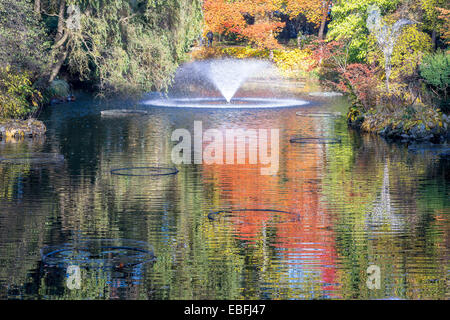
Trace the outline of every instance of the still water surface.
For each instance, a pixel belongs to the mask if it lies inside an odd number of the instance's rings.
[[[63,154],[64,162],[48,164],[0,164],[0,298],[5,299],[448,299],[450,207],[450,162],[432,153],[408,151],[408,146],[389,143],[377,137],[362,135],[348,129],[344,117],[296,117],[298,111],[346,111],[345,99],[316,100],[309,105],[294,108],[253,110],[182,109],[148,107],[124,101],[106,102],[81,96],[78,102],[50,107],[41,117],[49,128],[45,139],[18,143],[0,142],[0,156],[34,152]],[[278,175],[261,175],[261,165],[177,165],[178,174],[158,177],[114,175],[112,169],[132,167],[171,166],[172,131],[183,127],[193,133],[194,121],[202,121],[203,128],[280,129],[280,154]],[[77,250],[78,260],[72,262],[81,265],[79,287],[68,286],[67,264],[48,265],[39,252],[47,246],[72,245],[93,239],[111,239],[120,245],[134,242],[148,244],[157,259],[135,264],[126,258],[131,249],[127,247],[118,254],[106,251],[94,255]],[[115,118],[100,117],[101,109],[146,108],[150,114]],[[288,141],[293,136],[341,138],[341,144],[295,144]],[[380,289],[368,289],[366,269],[372,265],[380,266]],[[112,261],[115,267],[84,267],[93,261]],[[212,220],[208,213],[226,211]]]

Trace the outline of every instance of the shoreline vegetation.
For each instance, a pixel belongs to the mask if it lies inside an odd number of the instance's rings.
[[[126,1],[114,0],[107,4],[92,0],[83,1],[49,0],[0,0],[0,115],[2,132],[0,136],[33,136],[45,133],[45,126],[36,119],[43,107],[65,101],[73,101],[72,88],[88,88],[101,97],[116,95],[136,95],[151,91],[164,91],[169,87],[175,71],[181,63],[193,60],[224,57],[265,59],[273,62],[287,80],[316,79],[325,91],[339,92],[349,97],[350,107],[347,116],[349,127],[404,142],[425,141],[442,144],[450,138],[450,103],[449,99],[450,67],[450,6],[444,0],[421,0],[412,2],[407,0],[384,0],[306,1],[301,0],[269,1],[238,0],[231,2],[224,0],[170,0],[162,2],[147,0]],[[210,48],[206,35],[211,30],[215,39]]]
[[[193,41],[201,31],[202,17],[202,0],[167,0],[163,1],[145,0],[126,1],[122,0],[100,1],[92,0],[0,0],[0,118],[4,124],[8,120],[11,128],[16,126],[19,133],[14,130],[3,135],[26,135],[31,130],[36,131],[31,127],[24,131],[23,127],[29,123],[37,123],[36,118],[44,106],[74,99],[70,89],[86,88],[100,96],[127,95],[134,96],[143,92],[164,90],[169,86],[174,73],[179,64],[187,59],[187,53]]]

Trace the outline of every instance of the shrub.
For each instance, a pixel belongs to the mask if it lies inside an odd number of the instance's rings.
[[[350,63],[350,43],[342,41],[332,41],[327,43],[319,41],[314,46],[313,57],[316,63],[311,66],[314,68],[319,68],[319,79],[322,85],[325,87],[340,91],[348,94],[354,106],[361,108],[361,112],[366,112],[371,107],[375,105],[378,94],[379,79],[376,77],[377,70],[374,66],[358,63]]]
[[[446,91],[449,86],[450,80],[450,55],[443,52],[438,52],[434,54],[427,55],[420,66],[420,71],[421,75],[428,84],[442,91]]]
[[[0,67],[0,118],[21,118],[37,110],[42,97],[39,91],[35,90],[33,87],[28,73],[14,73],[9,66],[6,67]]]
[[[310,50],[304,49],[306,50],[297,49],[292,50],[278,50],[274,51],[274,61],[282,74],[287,77],[292,78],[296,78],[300,76],[306,76],[306,73],[310,68],[313,63]]]
[[[435,97],[440,103],[443,110],[447,112],[450,111],[448,93],[450,81],[450,55],[444,52],[438,52],[436,53],[425,56],[420,67],[420,75],[428,85],[428,87]]]
[[[377,85],[378,87],[378,80],[375,75],[376,70],[370,66],[363,64],[354,63],[347,66],[346,70],[342,73],[340,81],[337,87],[343,91],[348,93],[355,98],[354,104],[362,107],[363,111],[368,111],[372,106],[376,105],[376,101],[378,94]]]
[[[62,80],[54,80],[49,86],[42,91],[43,93],[43,102],[46,104],[50,103],[53,98],[62,99],[66,98],[70,93],[70,87],[68,83],[66,81]]]

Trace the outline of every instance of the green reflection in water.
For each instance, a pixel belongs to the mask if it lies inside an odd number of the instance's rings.
[[[44,118],[49,129],[47,139],[39,144],[21,143],[0,145],[1,154],[32,152],[56,152],[64,155],[65,163],[60,166],[0,166],[0,297],[34,299],[379,299],[391,298],[412,299],[448,299],[449,195],[449,163],[432,155],[409,153],[406,147],[388,143],[376,137],[363,136],[348,130],[344,118],[302,118],[294,115],[299,110],[343,111],[346,103],[339,99],[300,108],[272,110],[180,110],[150,109],[148,115],[118,119],[100,118],[99,110],[123,106],[123,101],[98,103],[87,98],[46,111]],[[246,165],[213,166],[201,165],[180,165],[178,175],[160,178],[114,176],[109,172],[115,168],[170,164],[172,130],[180,128],[192,129],[194,120],[203,121],[204,128],[281,128],[280,169],[277,176],[261,176],[258,166]],[[51,270],[42,266],[39,250],[43,247],[72,241],[78,237],[134,239],[147,242],[154,247],[157,260],[130,274],[108,270],[82,270],[81,289],[67,289],[65,270]],[[213,210],[263,208],[300,212],[300,221],[284,222],[263,214],[247,215],[211,222],[206,215]],[[288,138],[295,135],[316,136],[339,136],[343,143],[334,145],[291,145]],[[379,265],[381,270],[381,290],[368,290],[366,270],[369,265]]]

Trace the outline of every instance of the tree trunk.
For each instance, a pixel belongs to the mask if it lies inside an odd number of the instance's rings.
[[[319,40],[323,40],[324,38],[324,33],[326,22],[326,20],[327,16],[324,17],[326,18],[322,17],[322,19],[320,27],[318,36]]]
[[[63,45],[65,41],[63,39],[64,35],[65,15],[66,4],[66,0],[61,0],[59,8],[58,16],[58,20],[57,31],[54,41],[54,45],[53,49],[56,53],[57,61],[52,65],[48,82],[51,83],[55,79],[59,72],[68,54],[67,48]]]
[[[298,33],[297,40],[297,44],[298,48],[303,49],[303,42],[302,35],[299,31]]]
[[[66,0],[61,0],[59,10],[58,17],[57,34],[56,32],[55,43],[56,43],[63,37],[65,20],[64,16],[65,14]]]
[[[390,90],[389,82],[391,73],[391,66],[389,62],[389,65],[386,61],[385,71],[386,81],[385,80],[386,86],[386,90],[388,94]]]
[[[432,33],[432,40],[433,48],[436,49],[436,45],[437,35],[436,30],[433,30]]]
[[[58,61],[52,66],[51,75],[50,73],[49,83],[51,83],[56,77],[58,75],[61,68],[63,64],[67,57],[68,53],[68,52],[64,46],[62,49],[61,47],[61,52],[58,57]]]
[[[40,0],[34,0],[34,12],[38,15],[40,15],[40,11],[41,5]]]
[[[329,6],[331,2],[331,0],[330,0],[322,2],[324,6],[322,9],[322,15],[320,27],[318,35],[319,40],[323,40],[324,39],[324,35],[328,14]]]

